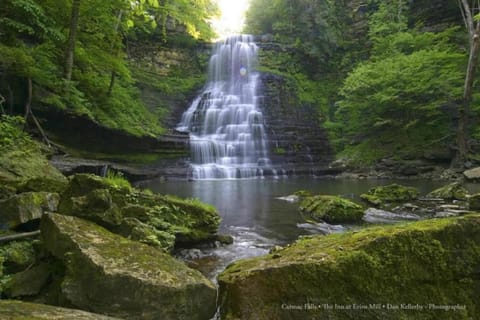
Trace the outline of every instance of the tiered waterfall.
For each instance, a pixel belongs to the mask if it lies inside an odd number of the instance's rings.
[[[268,156],[267,147],[268,143],[263,121],[263,115],[257,107],[258,93],[258,74],[255,69],[257,64],[257,47],[251,36],[243,35],[229,38],[222,42],[217,44],[209,64],[209,79],[202,92],[183,115],[177,130],[190,133],[192,179],[233,179],[261,177],[266,174],[274,174]]]

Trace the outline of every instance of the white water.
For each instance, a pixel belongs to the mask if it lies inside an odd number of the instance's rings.
[[[192,178],[196,180],[209,179],[231,179],[261,177],[265,174],[276,174],[270,166],[267,149],[267,138],[263,122],[263,115],[257,107],[258,93],[258,74],[255,69],[257,64],[257,47],[251,36],[243,35],[228,38],[223,42],[217,44],[209,64],[209,79],[202,93],[196,98],[183,116],[176,130],[189,132],[192,158]]]

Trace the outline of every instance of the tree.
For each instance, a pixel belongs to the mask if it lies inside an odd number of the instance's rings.
[[[72,71],[73,67],[75,46],[78,23],[80,8],[80,0],[73,0],[72,7],[70,23],[68,43],[67,44],[66,55],[64,69],[64,78],[68,81],[70,81],[72,76]]]
[[[480,21],[475,22],[474,16],[467,0],[458,0],[468,32],[469,38],[469,57],[464,84],[463,97],[460,105],[458,111],[459,116],[457,130],[457,156],[455,160],[456,164],[463,164],[468,158],[468,153],[469,149],[468,142],[468,116],[472,101],[472,93],[480,49]]]

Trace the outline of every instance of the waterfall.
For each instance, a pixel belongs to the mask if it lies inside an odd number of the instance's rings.
[[[184,113],[176,130],[190,133],[190,142],[192,158],[191,164],[193,179],[229,179],[261,177],[265,174],[275,174],[270,164],[267,149],[268,142],[263,122],[263,114],[257,107],[258,74],[256,70],[258,48],[250,35],[238,35],[217,44],[209,63],[209,79],[202,92]]]

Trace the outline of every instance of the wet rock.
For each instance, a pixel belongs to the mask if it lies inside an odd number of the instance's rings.
[[[477,168],[470,169],[463,172],[464,177],[468,180],[470,180],[475,181],[480,180],[480,167],[475,167]]]
[[[419,220],[423,218],[415,214],[407,213],[396,213],[383,210],[375,208],[368,208],[365,213],[363,220],[370,223],[395,223],[401,221],[406,221]]]
[[[66,267],[66,274],[61,286],[62,295],[70,304],[78,308],[128,319],[209,319],[215,312],[216,290],[213,284],[196,271],[166,254],[149,246],[120,237],[90,222],[74,217],[50,213],[42,218],[41,228],[44,245],[55,257],[62,260]]]
[[[406,202],[414,200],[418,198],[419,193],[416,188],[404,186],[396,184],[390,184],[392,185],[381,186],[375,187],[370,189],[366,194],[362,194],[360,197],[364,200],[371,204],[376,206],[381,207],[386,204],[391,203]]]
[[[399,305],[409,301],[422,305],[457,305],[464,306],[455,311],[455,319],[467,319],[476,317],[480,302],[476,297],[480,281],[475,272],[480,264],[480,214],[461,217],[420,221],[407,224],[369,228],[340,235],[316,236],[301,239],[287,248],[265,256],[238,261],[229,266],[219,277],[221,318],[226,320],[239,319],[358,319],[360,313],[362,319],[408,319],[412,317],[412,309],[365,308],[360,311],[353,308],[333,308],[317,307],[334,304],[345,306],[379,304]],[[415,318],[438,319],[446,317],[445,310],[426,309],[415,311]],[[307,304],[316,307],[308,308]]]
[[[7,228],[11,229],[29,221],[41,218],[43,213],[49,211],[56,211],[59,201],[59,195],[55,193],[41,192],[27,192],[21,194],[15,195],[5,200],[0,201],[0,228],[6,229]]]
[[[79,310],[56,307],[47,305],[24,302],[12,300],[0,300],[0,315],[2,315],[2,319],[15,320],[120,320],[120,319],[87,312]]]
[[[282,197],[277,197],[277,199],[285,201],[292,203],[296,203],[299,202],[300,198],[298,195],[290,195]]]
[[[461,183],[457,182],[456,182],[449,184],[433,191],[429,193],[426,197],[429,198],[439,198],[447,200],[466,200],[466,199],[468,195],[468,191],[463,187]]]
[[[310,232],[316,234],[314,233],[328,234],[346,232],[347,228],[341,225],[333,225],[326,223],[322,222],[324,223],[307,223],[297,224],[297,227],[304,229]]]
[[[323,195],[318,195],[311,197],[307,197],[301,201],[300,208],[302,214],[307,220],[309,219],[318,222],[325,222],[334,224],[339,223],[352,223],[361,221],[363,214],[363,208],[359,205],[349,200],[337,196]]]

